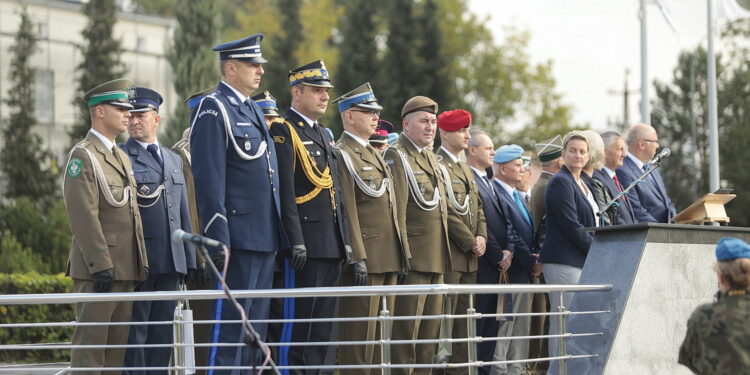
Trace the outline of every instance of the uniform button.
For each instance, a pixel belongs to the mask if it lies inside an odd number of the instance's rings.
[[[172,216],[170,216],[170,221],[174,221],[174,217]]]
[[[236,210],[234,209],[230,212],[232,212],[232,214],[236,214]]]
[[[172,205],[170,202],[168,206],[169,206],[171,209]]]
[[[303,219],[306,220],[309,218],[306,216],[304,216]]]
[[[245,135],[243,136],[248,137],[248,134],[246,133],[243,134]]]
[[[366,236],[365,234],[362,234],[362,235],[363,240]]]
[[[273,188],[274,193],[276,190],[276,188]]]

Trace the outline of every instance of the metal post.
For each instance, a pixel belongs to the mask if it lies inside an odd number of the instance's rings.
[[[650,123],[649,102],[648,87],[649,89],[648,76],[648,68],[647,64],[648,60],[647,47],[647,21],[646,0],[640,0],[640,9],[639,13],[640,23],[640,29],[641,45],[640,45],[641,61],[641,122],[646,123]]]
[[[390,317],[390,313],[388,309],[386,296],[381,296],[382,309],[379,314],[381,343],[381,357],[382,375],[391,375],[391,346],[389,342],[391,338],[391,322],[388,318]]]
[[[174,316],[173,324],[174,334],[174,344],[185,344],[185,341],[183,328],[183,324],[178,324],[178,322],[184,322],[184,318],[182,314],[183,305],[181,301],[177,305]],[[170,373],[184,375],[185,373],[185,347],[176,345],[173,348],[174,355],[173,356],[173,366],[176,367],[168,372]]]
[[[566,356],[566,340],[563,336],[558,339],[558,354],[562,357]],[[565,334],[566,330],[565,323],[565,316],[561,313],[558,317],[558,326],[559,330],[558,334]],[[560,359],[558,363],[559,365],[559,375],[567,375],[567,361],[564,359]],[[560,302],[559,300],[558,312],[566,312],[565,308],[564,301],[565,292],[560,292],[559,294]]]
[[[477,338],[476,326],[476,322],[477,318],[475,316],[476,311],[474,307],[474,294],[469,294],[468,297],[469,303],[469,307],[466,312],[467,316],[467,338]],[[473,363],[477,362],[477,349],[478,341],[472,342],[467,342],[468,357],[468,362]],[[472,365],[468,367],[468,371],[469,375],[477,375],[477,365]]]
[[[714,7],[714,0],[708,0],[707,31],[708,44],[707,51],[707,94],[709,137],[709,174],[710,192],[714,192],[720,188],[719,154],[718,133],[717,96],[716,76],[714,46],[714,26],[715,22]]]

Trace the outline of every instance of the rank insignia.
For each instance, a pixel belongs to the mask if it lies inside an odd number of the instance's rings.
[[[283,136],[274,136],[273,138],[275,143],[284,143],[285,141],[285,137]]]

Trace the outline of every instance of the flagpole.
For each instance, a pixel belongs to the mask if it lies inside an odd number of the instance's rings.
[[[718,121],[717,110],[717,96],[716,75],[714,45],[714,29],[715,23],[714,4],[714,0],[707,0],[707,33],[708,42],[707,53],[707,93],[708,115],[709,137],[709,181],[710,193],[719,189],[720,174],[719,167]]]
[[[641,123],[650,123],[648,86],[647,45],[647,27],[646,0],[640,0],[640,10],[639,17],[640,15],[641,49],[641,81]],[[630,124],[625,125],[630,127]]]

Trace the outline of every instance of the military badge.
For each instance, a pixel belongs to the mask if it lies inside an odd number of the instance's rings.
[[[275,143],[284,143],[285,141],[285,137],[283,136],[274,136],[273,138]]]
[[[248,140],[246,140],[244,144],[245,151],[250,151],[252,147],[252,145],[250,141]]]
[[[150,192],[150,188],[146,185],[145,184],[140,186],[139,190],[138,190],[141,195],[146,195]]]
[[[234,97],[235,96],[229,96],[228,98],[231,104],[237,106],[239,105],[237,101]]]
[[[82,171],[82,163],[80,159],[76,158],[72,158],[69,163],[67,169],[68,174],[71,178],[75,178],[79,176]]]

